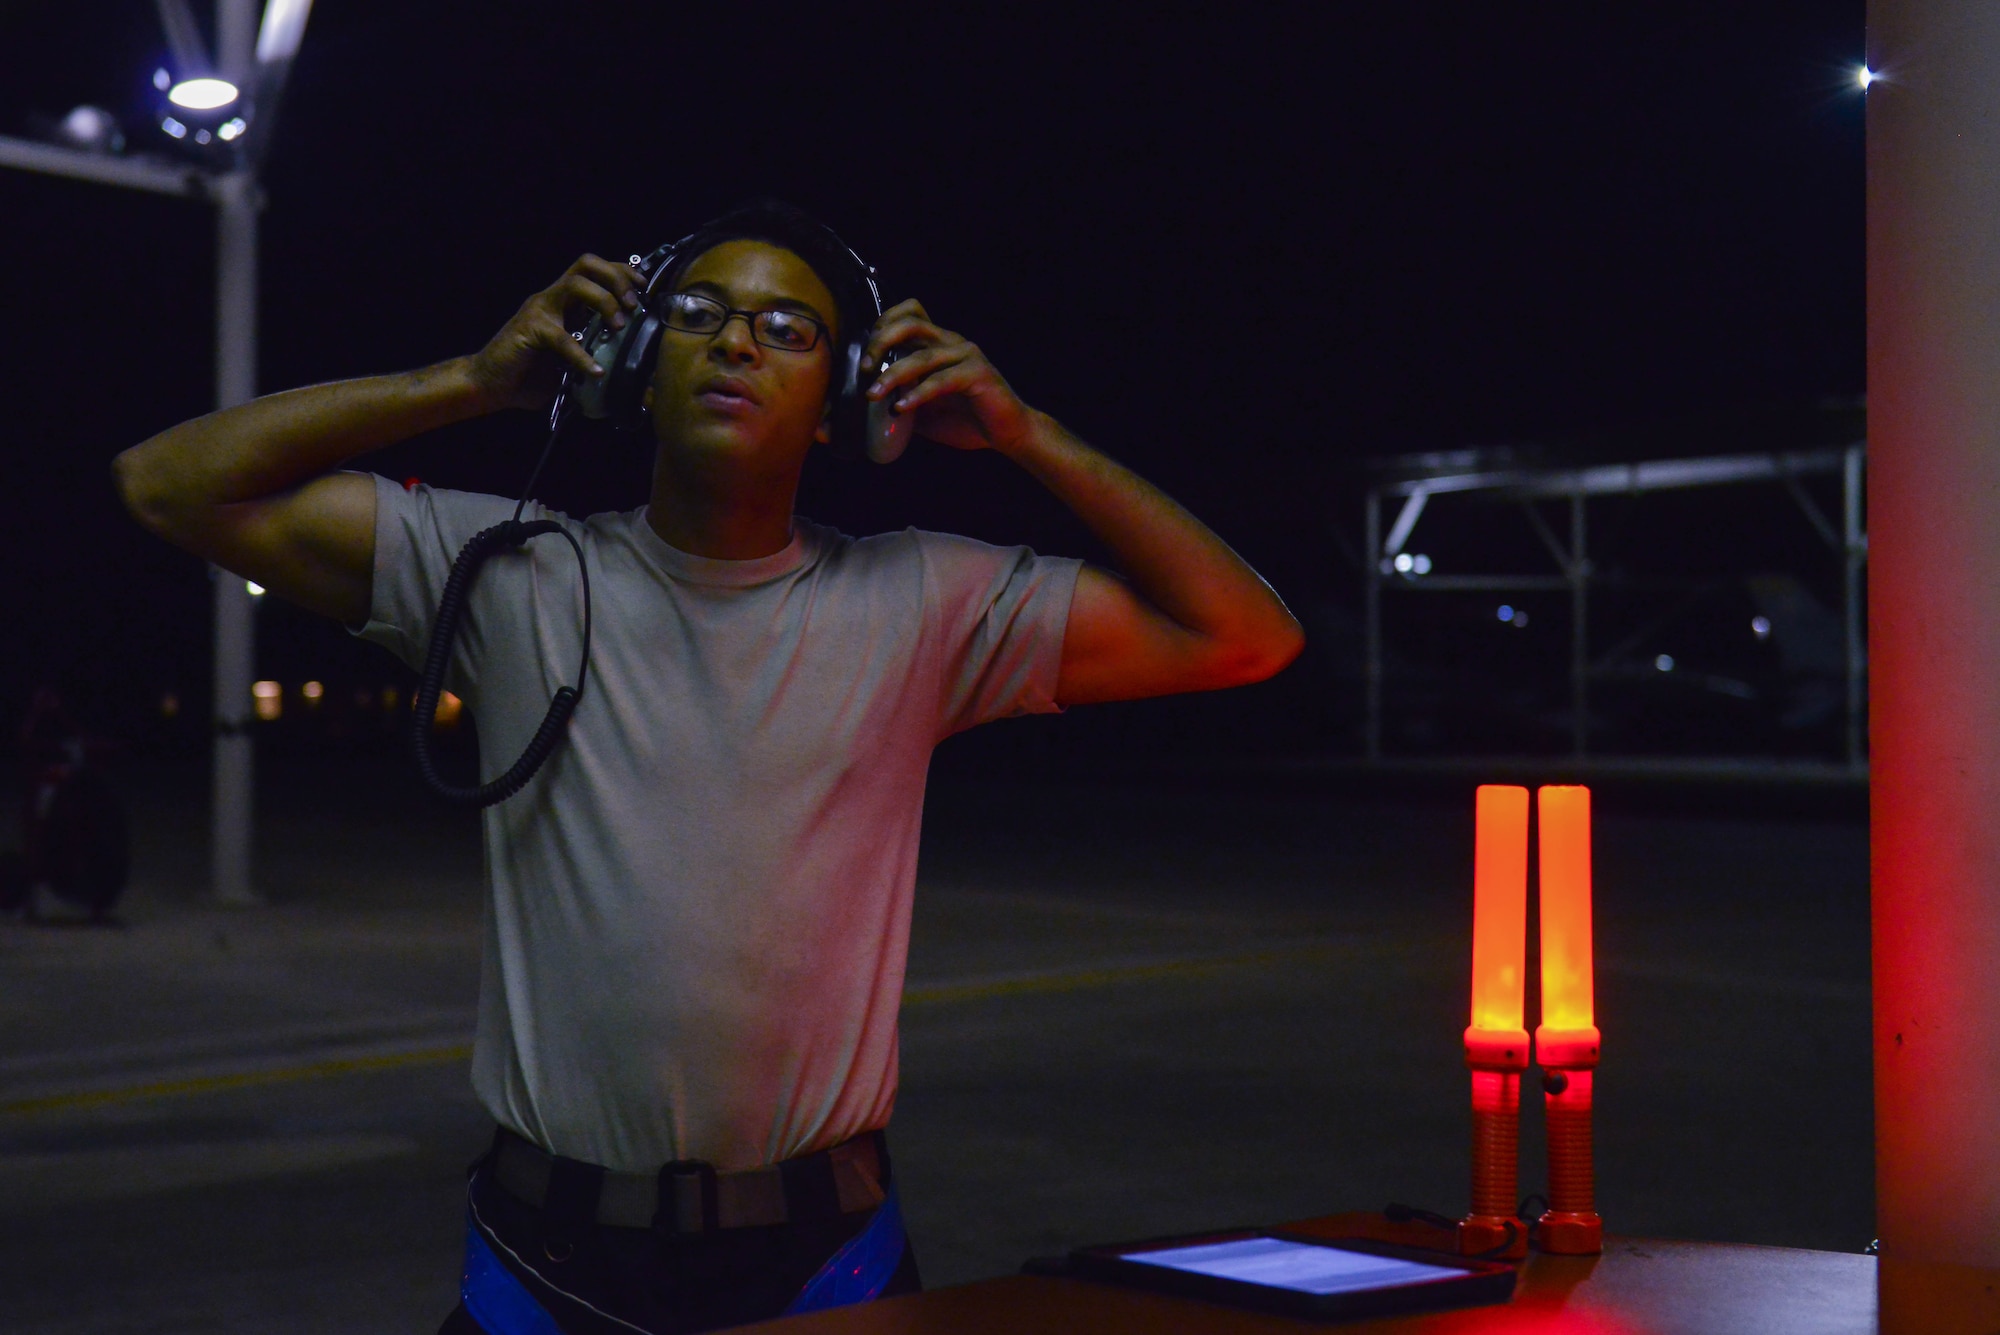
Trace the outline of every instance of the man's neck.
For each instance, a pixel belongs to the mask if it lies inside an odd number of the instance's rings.
[[[779,552],[790,543],[797,480],[690,477],[661,461],[656,463],[647,519],[654,532],[672,547],[692,555],[721,560],[753,560]]]

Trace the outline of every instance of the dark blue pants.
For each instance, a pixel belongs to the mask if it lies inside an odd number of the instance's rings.
[[[868,1224],[873,1212],[860,1212],[829,1220],[723,1230],[708,1236],[686,1236],[653,1229],[591,1226],[551,1247],[541,1211],[514,1198],[496,1184],[484,1164],[475,1167],[469,1193],[471,1206],[486,1228],[500,1258],[567,1335],[631,1335],[633,1325],[653,1335],[714,1330],[778,1316],[839,1248]],[[906,1245],[901,1262],[882,1297],[918,1291],[921,1287],[914,1254]],[[446,1319],[438,1335],[484,1335],[461,1304]]]

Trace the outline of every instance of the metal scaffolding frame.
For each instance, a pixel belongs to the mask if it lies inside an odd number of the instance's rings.
[[[1569,591],[1571,610],[1570,690],[1572,718],[1572,760],[1588,756],[1589,596],[1593,571],[1587,548],[1587,503],[1590,497],[1761,482],[1778,482],[1843,564],[1843,613],[1846,675],[1845,756],[1850,769],[1866,766],[1864,691],[1866,670],[1861,583],[1867,555],[1867,537],[1863,524],[1865,441],[1844,447],[1656,461],[1565,469],[1514,469],[1436,473],[1372,487],[1366,495],[1365,626],[1365,748],[1369,761],[1382,761],[1383,662],[1382,597],[1385,591]],[[1432,575],[1404,557],[1413,532],[1433,496],[1477,492],[1517,502],[1559,570],[1556,575]],[[1839,474],[1842,485],[1841,517],[1837,526],[1799,480],[1814,474]],[[1532,502],[1553,499],[1568,500],[1569,535],[1565,544]],[[1385,536],[1382,525],[1384,500],[1401,498],[1401,504]]]

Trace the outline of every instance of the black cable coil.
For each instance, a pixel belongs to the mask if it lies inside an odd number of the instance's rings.
[[[578,540],[560,523],[550,519],[522,522],[517,516],[476,533],[460,552],[449,575],[434,622],[414,706],[412,744],[418,771],[431,789],[448,800],[486,807],[512,796],[527,783],[562,738],[582,694],[588,671],[591,627],[591,605],[588,570]],[[483,784],[468,786],[451,783],[438,772],[431,732],[452,649],[475,576],[485,561],[502,550],[517,550],[531,538],[550,533],[561,534],[574,550],[583,581],[584,603],[582,657],[575,687],[558,687],[540,724],[524,751],[504,773]]]

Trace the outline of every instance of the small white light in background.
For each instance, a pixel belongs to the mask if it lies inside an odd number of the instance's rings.
[[[1514,617],[1515,609],[1509,605],[1502,604],[1497,610],[1497,619],[1504,623],[1511,623]]]
[[[184,138],[188,132],[185,125],[173,117],[167,116],[162,119],[161,124],[163,131],[171,137],[177,139]]]
[[[310,702],[317,702],[324,696],[324,684],[315,680],[311,680],[304,683],[301,688],[301,697]]]
[[[1767,617],[1760,615],[1752,617],[1751,626],[1754,637],[1761,641],[1768,638],[1771,633],[1771,623]]]
[[[1408,574],[1413,568],[1413,557],[1408,553],[1399,553],[1394,558],[1393,565],[1396,572]]]
[[[59,127],[62,137],[70,143],[79,147],[115,151],[123,143],[115,118],[102,108],[90,105],[81,105],[72,109],[62,120]]]
[[[172,86],[171,76],[165,67],[155,69],[152,78],[153,85],[158,91],[167,92]]]
[[[174,105],[190,110],[202,111],[219,109],[235,101],[240,93],[237,87],[228,81],[210,77],[185,80],[173,86],[167,96]]]
[[[216,131],[217,137],[225,141],[231,141],[243,133],[247,129],[247,124],[240,116],[223,123]]]
[[[1654,661],[1654,665],[1657,670],[1663,672],[1671,672],[1675,666],[1675,661],[1669,654],[1659,654]]]
[[[1418,554],[1413,557],[1412,567],[1414,574],[1423,575],[1430,573],[1432,566],[1431,559],[1426,555]]]
[[[260,597],[264,595],[266,591],[264,587],[254,582],[246,581],[246,588],[251,597]]]
[[[1510,623],[1516,628],[1526,628],[1529,623],[1529,615],[1525,609],[1516,609]]]
[[[1864,63],[1857,71],[1856,80],[1864,94],[1878,78],[1879,76]]]
[[[278,681],[262,680],[252,684],[255,717],[263,721],[272,721],[280,717],[282,710],[282,689]]]

